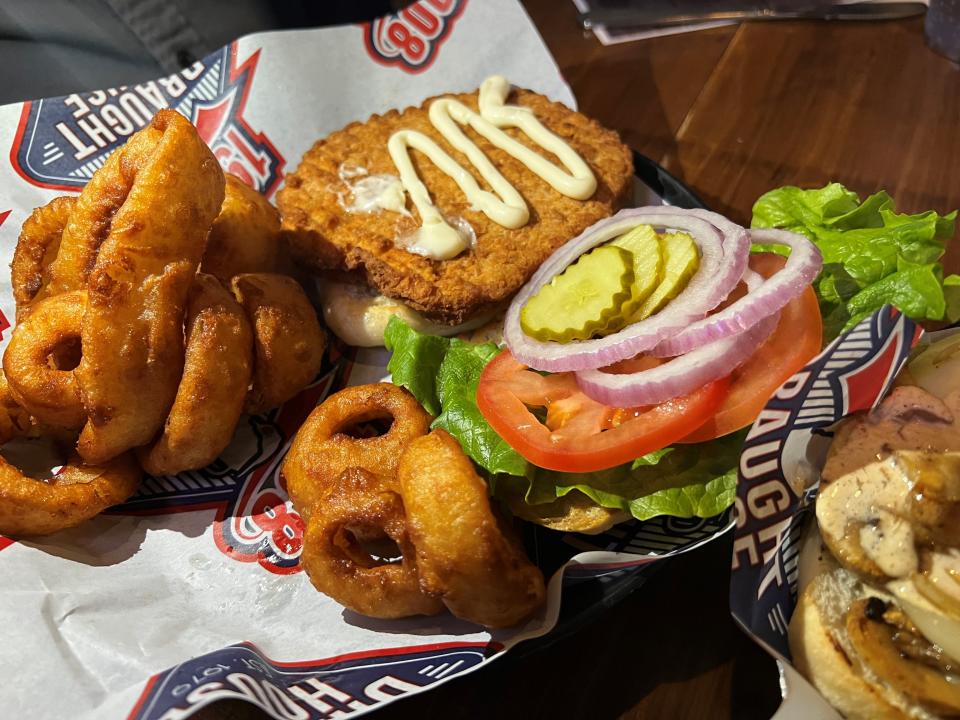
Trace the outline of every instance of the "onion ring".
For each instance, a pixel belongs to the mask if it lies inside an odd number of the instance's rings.
[[[298,513],[307,521],[322,495],[332,487],[336,479],[349,468],[360,468],[377,475],[388,489],[399,490],[395,479],[401,456],[411,442],[429,431],[430,417],[411,394],[404,389],[389,383],[380,383],[348,387],[331,396],[315,408],[297,432],[282,468],[287,490]],[[343,432],[361,423],[390,419],[392,424],[385,434],[375,437],[352,437]]]
[[[76,204],[76,198],[71,196],[63,196],[52,199],[47,205],[36,208],[23,224],[21,230],[11,265],[11,282],[17,311],[16,316],[18,322],[22,321],[29,312],[29,307],[43,287],[45,274],[58,253],[64,228]]]
[[[233,292],[245,310],[253,326],[255,355],[253,381],[245,409],[249,414],[258,414],[281,405],[299,392],[313,381],[320,369],[327,339],[315,311],[299,283],[289,276],[265,273],[236,275],[232,281]]]
[[[545,601],[545,587],[541,571],[528,560],[520,544],[505,534],[503,527],[491,510],[487,487],[455,439],[443,430],[435,430],[411,443],[401,458],[398,476],[407,517],[408,532],[415,546],[421,585],[427,593],[440,595],[451,612],[458,617],[492,628],[513,626],[532,615]]]
[[[380,478],[360,468],[352,468],[339,476],[307,523],[300,562],[316,589],[348,608],[368,617],[391,618],[438,614],[443,608],[443,602],[421,591],[417,568],[418,555],[409,539],[402,500],[396,492],[383,489]],[[384,535],[395,542],[402,555],[401,562],[379,563],[362,547],[359,537],[369,537],[375,534]]]
[[[102,187],[91,199],[118,209],[105,215],[111,220],[99,230],[106,234],[87,280],[88,302],[82,325],[83,358],[75,371],[88,417],[78,442],[77,450],[88,463],[102,463],[126,450],[151,442],[162,426],[175,397],[182,372],[184,356],[183,318],[186,298],[204,250],[208,230],[223,203],[224,181],[218,162],[188,120],[172,110],[160,110],[149,123],[112,156],[123,153],[117,169],[125,182],[116,187]],[[68,249],[68,233],[84,212],[86,188],[67,226],[55,265]],[[100,181],[98,172],[87,188]]]
[[[135,492],[143,473],[131,453],[119,456],[102,466],[83,466],[75,456],[49,481],[36,480],[26,476],[19,470],[0,458],[0,533],[15,537],[47,534],[81,524],[108,508],[124,501]]]
[[[584,394],[597,402],[615,407],[653,405],[690,393],[708,383],[728,375],[752,356],[776,329],[780,315],[779,311],[765,318],[746,331],[706,344],[656,367],[630,374],[613,374],[594,369],[575,373],[577,383]]]
[[[750,245],[749,235],[745,229],[716,214],[701,210],[691,211],[662,207],[626,209],[595,224],[556,251],[539,269],[511,302],[504,321],[504,340],[519,362],[538,370],[555,372],[594,369],[607,366],[649,350],[716,307],[733,290],[746,268]],[[520,310],[532,296],[585,252],[626,232],[642,223],[689,232],[701,251],[700,268],[687,285],[663,310],[604,338],[566,343],[539,341],[526,335],[520,325]]]
[[[73,371],[80,351],[81,326],[86,306],[87,292],[80,290],[44,299],[33,305],[30,314],[17,325],[3,356],[3,367],[11,395],[26,411],[42,422],[54,427],[76,429],[81,428],[87,419]]]
[[[4,373],[0,372],[0,446],[14,439],[36,435],[38,429],[36,422],[23,407],[18,404],[10,391],[9,386]]]
[[[151,446],[138,449],[137,454],[143,468],[152,475],[173,475],[187,470],[201,468],[214,461],[230,443],[242,412],[245,395],[251,378],[253,346],[252,330],[245,314],[230,292],[213,276],[200,273],[195,278],[188,299],[186,329],[187,340],[183,374],[175,399],[160,436]]]
[[[136,232],[136,215],[127,207],[135,185],[143,181],[144,172],[162,171],[163,166],[155,163],[155,154],[163,151],[164,129],[167,123],[180,128],[191,125],[185,118],[171,119],[174,111],[160,110],[149,125],[135,134],[108,156],[103,165],[96,171],[77,197],[75,205],[64,228],[57,255],[47,269],[45,282],[36,299],[84,288],[95,264],[102,244],[119,231]],[[169,166],[171,173],[164,178],[178,177],[178,183],[168,183],[169,187],[180,186],[187,192],[195,178],[183,173],[182,164],[197,156],[187,150],[183,158]],[[195,203],[191,202],[178,209],[171,207],[167,216],[174,214],[173,225],[184,226],[190,208]],[[176,141],[172,134],[166,137],[166,145]],[[157,200],[163,199],[163,189],[157,193]],[[196,188],[203,195],[203,183]],[[154,227],[154,223],[147,223],[145,227]]]
[[[277,271],[281,246],[279,213],[264,196],[233,175],[226,174],[225,197],[221,210],[211,228],[200,271],[213,275],[228,287],[233,276],[245,273],[266,272],[271,273]]]

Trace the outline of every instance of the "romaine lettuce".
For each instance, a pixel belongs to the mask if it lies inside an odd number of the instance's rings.
[[[824,340],[829,341],[887,303],[895,305],[910,317],[919,320],[960,320],[960,276],[945,277],[939,261],[944,253],[946,244],[954,235],[956,210],[943,217],[932,211],[912,215],[896,213],[893,199],[884,191],[873,194],[861,202],[857,195],[836,182],[819,189],[805,190],[790,186],[775,189],[761,196],[754,205],[752,226],[759,228],[778,227],[802,233],[815,242],[823,254],[824,268],[815,283],[824,320]],[[759,249],[776,249],[760,245]]]
[[[732,504],[735,495],[737,458],[742,440],[742,433],[704,444],[673,446],[653,452],[625,465],[594,473],[564,473],[546,470],[531,465],[492,429],[476,406],[476,391],[482,369],[501,351],[494,343],[476,344],[419,333],[397,318],[392,318],[385,334],[386,345],[393,353],[388,365],[394,383],[407,388],[436,418],[431,426],[445,429],[459,441],[465,453],[483,470],[495,492],[498,476],[514,476],[514,482],[527,483],[526,499],[529,504],[549,503],[573,491],[580,491],[602,506],[624,509],[640,520],[661,515],[709,517],[720,513]]]

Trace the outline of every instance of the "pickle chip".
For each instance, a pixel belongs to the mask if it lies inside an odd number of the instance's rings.
[[[661,283],[664,278],[664,263],[660,237],[651,225],[640,225],[608,244],[625,249],[632,254],[634,267],[634,278],[632,297],[620,308],[620,313],[609,322],[602,334],[609,334],[620,330],[639,319],[639,311],[645,301]]]
[[[640,307],[637,320],[642,320],[658,311],[685,288],[689,280],[699,268],[699,253],[693,238],[687,233],[680,232],[676,233],[666,233],[659,236],[664,259],[664,278]]]
[[[563,342],[588,339],[606,328],[612,318],[620,314],[622,306],[632,298],[634,281],[634,261],[631,252],[612,245],[605,245],[586,253],[533,296],[522,309],[520,320],[523,331],[537,340]]]

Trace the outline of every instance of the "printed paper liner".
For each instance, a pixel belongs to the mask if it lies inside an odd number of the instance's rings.
[[[787,718],[839,717],[789,664],[787,630],[797,599],[801,537],[808,522],[819,485],[819,477],[832,436],[831,425],[851,413],[874,407],[883,399],[923,333],[922,328],[893,307],[887,305],[836,340],[776,392],[750,430],[741,455],[735,512],[736,518],[730,598],[732,616],[750,636],[779,661],[785,700],[778,717]]]
[[[209,467],[170,478],[148,478],[130,501],[78,529],[21,542],[0,538],[0,614],[6,625],[0,665],[18,679],[0,688],[0,706],[15,716],[178,719],[217,699],[242,697],[278,718],[323,718],[349,711],[357,714],[483,666],[520,641],[545,634],[556,626],[563,587],[597,583],[603,588],[593,608],[610,603],[641,583],[645,565],[700,546],[732,527],[731,513],[708,520],[661,519],[620,525],[599,537],[571,536],[528,526],[525,541],[550,580],[549,602],[541,616],[511,632],[490,633],[447,616],[387,623],[355,616],[314,590],[298,566],[303,526],[279,481],[278,469],[294,432],[318,401],[343,385],[382,379],[385,355],[334,348],[316,382],[276,412],[243,419],[230,448]],[[135,85],[0,107],[0,188],[0,247],[8,264],[22,223],[33,209],[60,194],[77,193],[108,156],[160,108],[172,107],[191,119],[224,167],[271,197],[313,141],[353,121],[441,93],[472,90],[492,71],[575,107],[572,95],[522,7],[513,0],[423,0],[397,13],[364,26],[257,34],[240,39],[176,75]],[[7,341],[14,305],[7,274],[0,272],[0,347]]]

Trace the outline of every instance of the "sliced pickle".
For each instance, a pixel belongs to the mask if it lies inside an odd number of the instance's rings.
[[[610,245],[620,247],[631,253],[634,266],[634,279],[632,297],[622,305],[619,315],[612,319],[602,334],[608,334],[619,331],[629,324],[639,319],[639,309],[664,279],[664,259],[659,235],[651,225],[641,225],[612,241]]]
[[[627,250],[607,244],[586,253],[544,287],[526,303],[521,312],[521,327],[526,334],[538,340],[563,342],[588,339],[606,327],[612,317],[618,315],[623,304],[631,298],[634,279],[633,258]]]
[[[685,288],[689,280],[699,268],[699,255],[697,247],[691,236],[685,232],[660,234],[660,240],[664,261],[664,277],[662,281],[639,309],[637,320],[646,318],[658,311]]]

